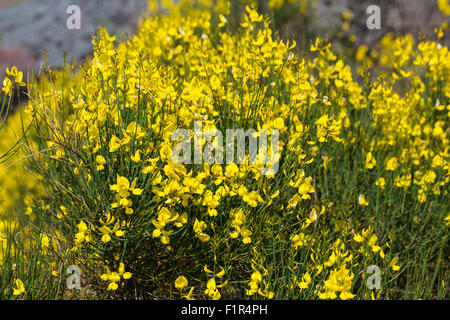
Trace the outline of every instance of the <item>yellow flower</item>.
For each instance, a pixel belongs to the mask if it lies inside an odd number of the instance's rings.
[[[3,81],[3,84],[2,91],[4,91],[7,96],[11,96],[12,92],[12,90],[13,86],[11,80],[7,77],[5,77]]]
[[[106,163],[106,161],[104,157],[100,155],[97,155],[96,158],[96,162],[98,165],[96,169],[98,171],[100,171],[104,169],[105,168],[104,166]]]
[[[113,135],[110,142],[109,147],[109,152],[114,152],[118,150],[121,146],[121,142],[119,138],[118,138],[114,135]]]
[[[393,157],[389,159],[388,160],[386,163],[386,170],[389,171],[394,171],[396,170],[398,166],[398,162],[396,157]]]
[[[220,29],[221,28],[226,25],[228,21],[227,21],[226,17],[221,14],[219,15],[219,19],[220,21],[218,25]]]
[[[16,66],[14,66],[11,68],[11,72],[7,67],[6,70],[6,74],[14,78],[16,85],[21,86],[25,86],[26,84],[22,81],[23,79],[23,72],[18,70]]]
[[[207,283],[207,289],[205,290],[205,294],[206,294],[211,298],[214,300],[218,300],[222,297],[218,289],[217,291],[217,287],[216,282],[214,277],[212,278],[210,278]]]
[[[206,242],[209,241],[210,237],[208,234],[204,233],[207,227],[206,223],[203,221],[199,221],[197,218],[194,223],[194,227],[193,228],[196,235],[202,242]]]
[[[445,219],[444,219],[446,226],[450,226],[450,215],[449,213]]]
[[[192,298],[193,290],[194,292],[194,287],[190,287],[192,288],[190,289],[188,294],[183,296],[181,296],[187,300],[194,300],[194,298]]]
[[[115,282],[110,282],[107,289],[110,290],[114,291],[118,289],[118,284]]]
[[[81,244],[84,241],[89,242],[90,240],[90,234],[89,236],[87,225],[83,222],[85,221],[80,221],[80,222],[77,226],[79,232],[75,235],[75,241],[77,244]]]
[[[131,278],[132,277],[132,273],[128,272],[125,272],[125,267],[123,263],[120,263],[118,271],[119,275],[120,276],[121,276],[126,280]]]
[[[23,283],[20,279],[16,279],[15,282],[17,288],[13,288],[13,294],[14,296],[19,295],[23,293],[26,293],[25,288]]]
[[[366,169],[370,169],[369,170],[374,168],[376,164],[376,161],[371,152],[366,153],[365,164]]]
[[[445,161],[441,156],[437,155],[433,158],[432,162],[432,166],[433,168],[437,167],[441,167],[445,166]]]
[[[181,290],[188,285],[188,280],[183,276],[179,276],[175,281],[175,287],[180,290]]]
[[[142,151],[138,150],[135,153],[135,155],[130,157],[133,162],[138,163],[141,161],[140,152]]]
[[[369,204],[364,195],[362,194],[360,194],[358,198],[358,201],[359,205],[364,206],[368,206]]]
[[[391,261],[390,266],[391,267],[393,271],[399,271],[401,267],[400,265],[397,265],[399,258],[398,256],[396,257]]]
[[[351,299],[355,297],[356,296],[348,291],[344,291],[342,292],[341,292],[339,297],[340,297],[341,300],[346,300]]]
[[[444,16],[450,16],[450,5],[448,1],[449,0],[438,0],[437,2],[440,10]]]
[[[382,177],[381,176],[378,180],[377,178],[376,185],[377,186],[381,189],[384,189],[386,184],[386,182],[384,178]]]
[[[357,242],[360,243],[364,241],[363,237],[359,234],[356,234],[353,239]]]
[[[312,281],[311,279],[311,275],[307,272],[302,276],[302,281],[297,284],[300,289],[302,290],[308,288]]]
[[[47,235],[43,234],[45,235],[41,235],[41,244],[43,248],[48,248],[50,243],[50,241]]]

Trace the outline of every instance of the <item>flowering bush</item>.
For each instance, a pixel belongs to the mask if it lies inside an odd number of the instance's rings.
[[[94,58],[77,69],[73,63],[60,71],[47,70],[46,76],[28,86],[30,98],[23,112],[10,117],[10,126],[24,129],[17,157],[26,157],[25,185],[20,186],[15,176],[2,177],[1,187],[12,191],[3,192],[9,208],[20,200],[19,187],[31,191],[20,208],[36,228],[22,227],[23,233],[31,236],[18,254],[5,249],[18,246],[0,230],[8,261],[34,258],[50,278],[45,280],[50,289],[62,284],[68,264],[81,268],[82,283],[80,292],[60,288],[37,295],[35,278],[10,271],[9,280],[0,283],[4,295],[22,298],[64,297],[137,299],[166,298],[205,299],[235,298],[298,299],[360,299],[445,298],[448,290],[449,155],[450,77],[450,55],[448,48],[432,41],[416,42],[411,38],[386,39],[382,45],[385,71],[371,78],[369,69],[361,67],[356,75],[325,39],[317,39],[311,46],[311,60],[297,56],[294,42],[277,40],[270,26],[270,20],[248,6],[237,31],[229,27],[227,1],[186,9],[186,0],[167,14],[142,21],[136,35],[121,44],[103,28],[93,37]],[[219,163],[186,164],[173,162],[174,130],[185,127],[194,141],[194,122],[202,121],[203,130],[252,129],[277,129],[280,135],[277,149],[251,163],[247,154],[244,163]],[[367,267],[375,265],[381,270],[379,288],[367,286]],[[205,156],[214,152],[217,141],[200,137],[198,143]],[[13,83],[6,80],[4,100],[13,92]],[[275,161],[279,170],[260,173]],[[20,126],[20,114],[27,122]]]

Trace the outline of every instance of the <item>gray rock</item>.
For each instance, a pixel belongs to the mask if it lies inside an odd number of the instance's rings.
[[[365,44],[371,47],[387,33],[392,32],[396,34],[403,34],[410,33],[417,37],[421,34],[423,34],[434,40],[434,28],[439,27],[441,23],[445,20],[438,8],[436,0],[318,0],[318,5],[315,18],[316,22],[313,23],[312,29],[315,33],[324,34],[331,34],[340,29],[342,24],[341,16],[345,9],[351,10],[355,16],[349,31],[358,36],[357,44]],[[368,30],[366,23],[368,16],[366,10],[371,5],[378,5],[381,10],[381,30]],[[444,38],[444,44],[450,44],[449,37]]]
[[[21,69],[27,71],[38,71],[43,61],[43,52],[45,48],[49,64],[57,68],[62,66],[65,51],[67,55],[67,62],[74,56],[78,61],[92,52],[92,36],[100,25],[104,25],[110,33],[123,37],[133,34],[138,21],[147,8],[147,0],[23,0],[18,3],[13,3],[5,8],[0,8],[0,34],[3,39],[0,42],[0,78],[6,67],[16,65]],[[81,30],[68,30],[66,22],[70,15],[66,13],[69,5],[78,5],[81,10]]]

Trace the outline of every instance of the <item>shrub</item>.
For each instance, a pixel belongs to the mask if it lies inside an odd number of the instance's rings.
[[[42,183],[43,193],[33,201],[33,216],[44,225],[46,263],[56,267],[73,264],[82,268],[84,297],[133,299],[142,298],[196,298],[200,299],[239,298],[296,299],[445,298],[448,284],[448,205],[449,161],[448,120],[450,108],[449,51],[435,42],[408,43],[406,39],[397,39],[392,53],[401,60],[391,66],[392,71],[370,80],[370,71],[361,67],[357,80],[344,60],[334,54],[328,42],[318,39],[310,46],[313,59],[303,60],[295,54],[295,43],[278,40],[271,31],[270,20],[248,6],[237,31],[229,31],[225,12],[196,9],[187,14],[179,10],[142,21],[138,33],[128,41],[115,44],[115,38],[101,28],[93,39],[95,57],[74,74],[75,66],[67,66],[59,72],[49,71],[47,77],[30,86],[30,99],[25,111],[32,124],[25,148],[30,151],[30,168]],[[194,122],[202,121],[204,130],[251,129],[279,130],[279,148],[252,165],[247,155],[245,164],[181,164],[173,162],[172,151],[179,141],[173,141],[172,134],[178,128],[188,129],[194,141]],[[374,265],[381,269],[381,287],[374,290],[366,285],[367,267]],[[214,150],[219,141],[200,140],[203,150]],[[278,162],[278,169],[262,175],[262,169]]]

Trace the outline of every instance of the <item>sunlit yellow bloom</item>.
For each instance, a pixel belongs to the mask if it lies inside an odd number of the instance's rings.
[[[175,281],[175,286],[176,288],[181,290],[188,285],[188,280],[183,276],[179,276]]]
[[[21,293],[26,293],[25,288],[23,283],[20,279],[16,279],[15,282],[17,288],[13,288],[13,294],[14,296],[19,295],[23,294]]]

